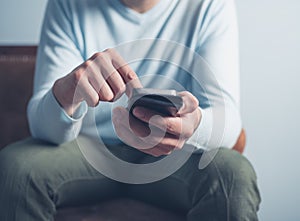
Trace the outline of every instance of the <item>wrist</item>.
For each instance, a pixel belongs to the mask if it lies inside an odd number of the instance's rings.
[[[67,92],[63,86],[62,88],[62,84],[61,79],[58,79],[54,84],[52,88],[52,92],[55,98],[58,103],[65,111],[71,118],[78,107],[79,107],[81,102],[74,102],[73,96],[67,96],[72,93]]]

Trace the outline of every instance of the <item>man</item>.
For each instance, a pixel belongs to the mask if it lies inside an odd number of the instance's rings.
[[[199,161],[206,150],[221,147],[233,147],[241,130],[239,111],[237,27],[233,0],[95,0],[49,0],[47,8],[39,47],[34,86],[34,94],[28,106],[28,115],[32,136],[37,139],[29,139],[6,148],[0,154],[1,171],[0,176],[0,220],[52,220],[58,207],[102,200],[117,196],[131,197],[186,214],[188,220],[257,220],[257,212],[260,199],[256,183],[256,176],[249,162],[240,154],[225,148],[220,148],[213,159],[203,168],[199,169]],[[168,164],[161,167],[162,171],[166,168],[175,168],[180,161],[180,168],[160,178],[155,177],[162,172],[157,168],[149,177],[154,178],[141,183],[138,172],[128,170],[125,175],[117,172],[113,165],[109,167],[109,173],[105,174],[93,164],[95,160],[87,157],[89,149],[98,145],[84,145],[83,140],[98,139],[100,156],[105,156],[104,150],[106,146],[122,160],[135,163],[136,169],[151,162],[155,164],[171,156],[184,154],[187,146],[196,149],[184,163],[180,157]],[[132,117],[124,106],[116,105],[124,93],[130,98],[133,89],[143,87],[177,89],[183,100],[183,106],[175,116],[158,116],[157,112],[141,107],[134,108]],[[213,72],[205,71],[197,63],[201,59],[196,56],[205,58],[201,64],[207,63]],[[186,64],[201,75],[183,70]],[[170,59],[175,59],[177,63],[160,59],[156,55]],[[215,122],[220,123],[217,128],[222,130],[215,133]],[[194,53],[191,59],[187,51]],[[186,47],[182,54],[181,47]]]

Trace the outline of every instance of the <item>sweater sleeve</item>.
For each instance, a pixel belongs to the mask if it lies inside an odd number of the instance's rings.
[[[234,0],[218,0],[210,2],[207,6],[207,10],[205,14],[199,36],[197,52],[204,60],[211,71],[212,76],[207,75],[201,76],[204,83],[205,81],[205,90],[199,88],[196,82],[193,80],[193,94],[200,100],[200,109],[202,113],[202,118],[199,126],[194,133],[194,135],[186,142],[200,148],[208,149],[211,148],[226,147],[230,148],[233,147],[240,133],[242,127],[239,109],[239,58],[238,35],[238,28]]]
[[[31,133],[33,137],[57,144],[60,144],[75,139],[80,131],[82,120],[87,110],[87,105],[83,102],[73,118],[69,117],[58,103],[55,98],[52,92],[52,87],[55,81],[69,73],[77,66],[83,62],[83,58],[78,47],[71,21],[70,5],[70,1],[56,0],[49,0],[44,19],[41,35],[41,39],[38,50],[34,81],[34,90],[33,95],[27,107],[27,112],[29,123]]]

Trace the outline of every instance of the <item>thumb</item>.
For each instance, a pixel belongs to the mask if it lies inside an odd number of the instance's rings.
[[[197,98],[194,95],[187,91],[182,91],[184,92],[179,92],[178,95],[181,96],[183,101],[183,105],[178,112],[179,116],[181,114],[185,114],[194,112],[198,107],[199,106],[199,102]]]

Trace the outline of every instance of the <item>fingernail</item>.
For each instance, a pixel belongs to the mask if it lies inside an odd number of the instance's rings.
[[[181,107],[179,109],[177,113],[178,114],[182,114],[184,112],[185,108],[185,104],[183,103]]]

